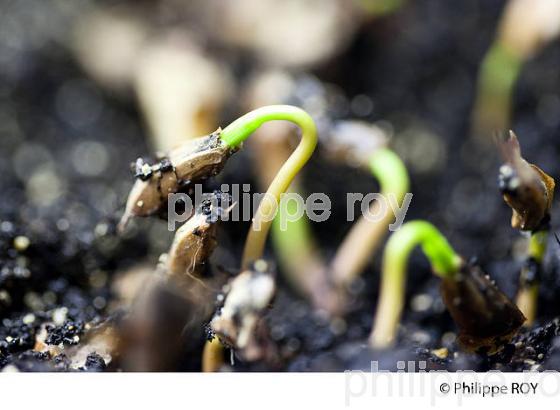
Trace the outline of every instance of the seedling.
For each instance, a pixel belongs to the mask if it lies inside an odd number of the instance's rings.
[[[410,253],[419,244],[431,265],[433,273],[442,279],[441,290],[443,301],[459,328],[459,341],[463,347],[469,350],[492,352],[496,351],[504,341],[509,339],[523,323],[525,319],[522,313],[517,308],[478,267],[467,264],[453,249],[442,234],[430,223],[418,220],[406,223],[390,237],[384,252],[380,295],[373,328],[370,338],[370,346],[377,349],[390,347],[395,341],[404,303],[406,270]]]
[[[316,127],[311,117],[301,109],[287,105],[273,105],[259,108],[244,115],[225,128],[210,135],[189,141],[170,153],[168,157],[153,166],[140,163],[137,172],[138,178],[129,196],[125,212],[119,225],[122,230],[131,216],[148,216],[158,211],[166,202],[168,194],[177,191],[190,183],[213,176],[220,171],[231,154],[237,150],[244,141],[265,122],[277,120],[288,120],[299,126],[302,131],[302,137],[299,145],[282,166],[272,181],[263,199],[256,210],[245,245],[242,260],[242,268],[247,269],[251,263],[261,258],[269,230],[281,196],[288,188],[294,178],[313,153],[317,143]],[[181,256],[184,245],[183,232],[177,237],[171,252],[172,259],[169,265],[171,271],[182,270],[186,264]],[[216,357],[217,348],[215,344],[207,344],[205,356]],[[187,238],[192,235],[188,224],[184,229]]]
[[[302,129],[302,138],[297,148],[281,167],[272,181],[263,200],[259,205],[254,216],[252,225],[246,241],[242,261],[242,267],[247,268],[251,262],[261,258],[264,248],[267,236],[273,221],[272,217],[276,211],[282,193],[286,192],[291,183],[297,174],[310,157],[317,144],[316,126],[311,117],[301,109],[287,105],[275,105],[264,107],[254,110],[238,119],[224,129],[221,133],[221,139],[231,149],[235,149],[257,129],[265,122],[277,120],[285,120],[293,122]],[[269,197],[274,200],[265,200]]]
[[[249,263],[260,258],[263,252],[267,236],[282,193],[286,192],[293,179],[310,157],[317,144],[316,127],[310,116],[299,108],[286,105],[274,105],[260,108],[250,112],[233,122],[223,130],[219,130],[211,135],[191,140],[171,152],[164,162],[166,166],[162,167],[161,162],[154,165],[141,165],[137,180],[130,193],[124,214],[119,225],[121,231],[132,216],[149,216],[160,210],[167,200],[167,195],[177,191],[189,184],[215,175],[222,169],[230,155],[257,129],[265,122],[277,120],[286,120],[297,124],[302,130],[302,138],[299,145],[275,176],[254,215],[252,227],[246,240],[242,263],[242,267],[247,267]]]
[[[512,98],[515,85],[525,62],[541,50],[544,46],[558,35],[560,31],[560,2],[553,0],[510,0],[504,11],[496,38],[486,55],[482,63],[479,74],[477,98],[473,110],[473,129],[474,135],[484,141],[489,141],[489,136],[497,130],[506,129],[510,127]]]
[[[522,157],[518,140],[515,134],[510,130],[509,135],[505,136],[499,144],[505,163],[500,169],[499,186],[505,201],[512,209],[513,213],[511,221],[512,227],[525,231],[538,231],[542,229],[548,229],[550,218],[550,210],[552,203],[555,183],[553,178],[548,175],[537,166],[529,163]]]
[[[310,299],[314,307],[330,311],[334,309],[333,304],[336,303],[336,298],[328,284],[327,270],[319,252],[312,230],[305,216],[294,220],[285,218],[285,213],[295,216],[297,204],[293,201],[288,201],[285,205],[280,207],[278,215],[274,220],[271,230],[272,243],[280,265],[286,278],[294,289]],[[291,151],[287,138],[292,131],[283,124],[278,124],[275,128],[269,127],[266,131],[257,130],[258,137],[251,141],[251,147],[255,152],[255,158],[260,185],[266,187],[273,179],[277,171],[290,155]],[[297,177],[290,186],[290,192],[303,192]],[[282,217],[286,224],[286,229],[282,229],[281,223]]]
[[[297,202],[289,200],[282,204],[271,228],[272,244],[283,274],[293,289],[311,301],[315,308],[332,313],[338,309],[338,296],[331,285],[325,263],[321,255],[306,215],[296,219],[287,216],[298,214]],[[291,139],[294,129],[286,123],[271,124],[265,129],[257,130],[257,138],[252,139],[250,147],[253,151],[257,176],[261,187],[267,187],[273,179],[278,170],[291,154]],[[307,97],[301,98],[297,90],[309,89],[311,83],[316,83],[307,76],[293,76],[285,72],[272,70],[257,75],[253,80],[247,92],[247,99],[252,106],[259,106],[278,100],[306,103]],[[290,187],[290,192],[299,193],[303,192],[299,178],[295,178]],[[313,94],[322,94],[319,86]]]
[[[123,360],[131,363],[133,369],[143,371],[151,371],[169,368],[176,360],[190,340],[183,337],[194,329],[201,329],[215,306],[210,302],[215,296],[215,289],[221,285],[223,278],[218,275],[204,277],[205,263],[217,244],[215,236],[220,209],[222,196],[219,191],[207,195],[190,219],[178,229],[168,253],[161,255],[156,271],[151,269],[146,273],[136,270],[130,272],[121,279],[120,291],[128,293],[120,297],[124,302],[122,307],[130,312],[122,326],[115,330],[121,336],[123,348]]]
[[[279,203],[281,194],[286,191],[297,174],[313,153],[317,143],[316,127],[310,116],[301,109],[286,105],[276,105],[263,107],[250,112],[232,123],[221,132],[221,139],[231,150],[236,148],[265,122],[277,120],[287,120],[296,124],[302,129],[302,137],[299,145],[282,166],[273,179],[264,198],[259,205],[254,216],[252,225],[246,240],[242,260],[242,269],[247,269],[251,263],[261,258],[264,251],[266,239]],[[214,342],[207,342],[203,354],[203,371],[210,371],[215,370],[217,360],[222,356],[220,347]]]
[[[383,197],[387,198],[391,195],[400,205],[409,189],[409,179],[406,167],[397,154],[386,146],[387,144],[383,137],[375,135],[370,126],[364,131],[365,124],[348,122],[339,124],[339,130],[344,127],[346,131],[340,131],[337,138],[331,141],[331,155],[336,155],[347,159],[351,159],[360,166],[369,170],[379,183]],[[364,268],[388,231],[388,227],[395,215],[391,212],[386,212],[385,216],[380,221],[371,221],[362,215],[359,220],[355,222],[339,247],[330,265],[333,281],[337,287],[345,288],[355,280]],[[380,204],[376,201],[370,207],[370,214],[377,216]],[[370,142],[369,146],[364,143],[366,133]]]
[[[288,221],[286,229],[281,229],[279,217],[283,217],[283,213],[296,214],[296,202],[290,201],[280,208],[278,217],[274,221],[271,233],[274,247],[284,274],[294,289],[309,299],[314,307],[335,315],[341,314],[346,308],[345,298],[348,285],[358,276],[389,229],[392,213],[388,212],[381,220],[373,221],[362,217],[355,223],[343,242],[331,263],[327,264],[319,251],[308,220],[304,217]],[[385,198],[392,193],[397,204],[402,202],[409,185],[405,166],[395,154],[387,148],[387,138],[383,130],[368,123],[352,120],[335,122],[322,137],[322,148],[328,159],[346,165],[362,168],[373,173],[380,183]],[[255,160],[261,185],[266,186],[290,154],[289,141],[291,130],[281,124],[277,124],[252,141],[251,147],[255,150]],[[310,78],[293,76],[283,72],[269,71],[256,77],[248,93],[248,100],[254,105],[259,105],[279,96],[286,100],[301,100],[298,89],[309,88]],[[371,205],[370,214],[377,215],[380,204],[376,201]],[[289,190],[301,193],[301,188],[296,179]],[[323,92],[315,91],[318,96],[324,98]]]
[[[512,131],[505,137],[498,144],[505,162],[500,168],[499,179],[499,186],[505,202],[512,208],[511,226],[517,229],[530,232],[530,239],[527,259],[520,276],[520,288],[518,292],[517,301],[518,306],[526,316],[528,325],[534,322],[536,314],[538,295],[539,272],[545,254],[550,223],[550,211],[552,204],[555,184],[554,179],[534,164],[530,164],[522,157],[518,139]]]

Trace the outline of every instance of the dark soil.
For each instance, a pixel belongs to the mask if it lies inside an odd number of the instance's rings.
[[[22,371],[98,371],[130,369],[116,358],[107,364],[101,354],[90,353],[81,367],[73,368],[63,349],[83,344],[88,330],[112,322],[119,327],[128,312],[112,311],[115,275],[143,261],[155,267],[159,255],[167,250],[172,238],[163,221],[148,219],[134,222],[123,237],[114,231],[133,179],[128,164],[149,153],[143,124],[132,96],[114,95],[99,87],[82,72],[67,50],[54,39],[38,45],[24,42],[11,59],[0,64],[0,368],[11,365]],[[362,27],[347,51],[313,73],[323,82],[333,84],[336,96],[328,109],[329,119],[358,118],[373,121],[389,120],[394,126],[392,145],[409,165],[414,196],[407,219],[422,218],[435,223],[464,257],[475,257],[508,296],[514,296],[522,261],[512,250],[519,233],[509,227],[509,211],[501,199],[496,183],[498,161],[493,152],[480,151],[468,140],[470,114],[478,66],[491,41],[504,0],[413,1],[396,14]],[[234,360],[234,370],[338,371],[348,369],[370,369],[370,361],[377,360],[381,369],[401,370],[398,361],[414,361],[428,369],[518,370],[560,369],[560,304],[560,245],[551,237],[542,275],[537,325],[523,331],[494,356],[462,353],[455,340],[456,329],[438,294],[439,285],[419,251],[413,254],[408,273],[407,303],[396,347],[389,351],[370,351],[365,347],[376,306],[380,259],[377,254],[355,288],[355,301],[345,321],[329,322],[291,291],[280,278],[280,291],[266,319],[284,361],[280,368]],[[525,66],[515,92],[514,125],[526,158],[559,180],[560,80],[556,70],[560,61],[560,43],[555,42]],[[303,173],[306,192],[326,192],[334,204],[329,221],[313,225],[325,257],[331,256],[347,230],[345,192],[374,192],[379,188],[366,173],[329,163],[319,150]],[[236,271],[248,223],[223,223],[211,271]],[[162,370],[199,370],[205,329],[201,328],[181,334],[182,351],[177,359]],[[252,154],[247,150],[236,153],[209,190],[220,183],[255,183],[247,165]],[[422,129],[427,136],[422,141],[441,153],[439,162],[427,164],[413,154],[414,138],[406,132]],[[242,83],[257,67],[251,59],[235,62],[234,70]],[[47,331],[46,344],[60,347],[61,354],[34,351],[39,332]],[[226,124],[244,109],[232,100],[221,123]],[[356,96],[365,97],[372,107],[365,113],[356,102]],[[169,336],[164,327],[153,338],[164,346]],[[94,156],[99,167],[83,168],[84,156]],[[553,231],[558,228],[559,207],[556,203],[552,212]],[[179,322],[183,317],[171,306],[166,317]],[[19,24],[34,30],[21,12]],[[42,1],[27,1],[25,6],[31,9]],[[28,239],[28,246],[21,246],[21,237]]]

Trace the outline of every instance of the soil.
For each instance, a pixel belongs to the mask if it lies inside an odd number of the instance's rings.
[[[133,180],[129,164],[149,154],[146,131],[133,96],[110,94],[87,77],[67,50],[55,41],[46,41],[38,47],[24,43],[16,57],[0,64],[0,364],[24,371],[102,371],[131,370],[116,356],[107,363],[101,352],[91,352],[80,366],[73,366],[64,349],[83,345],[88,329],[109,324],[120,325],[128,313],[113,309],[115,294],[113,286],[118,274],[143,262],[155,268],[159,255],[167,250],[172,239],[164,221],[149,219],[134,222],[122,237],[115,229]],[[469,122],[479,63],[492,39],[504,0],[458,0],[451,2],[416,0],[396,14],[362,26],[347,51],[313,72],[321,82],[330,83],[337,97],[328,110],[331,119],[356,118],[393,125],[392,147],[408,162],[414,195],[407,219],[423,218],[436,224],[463,256],[476,258],[504,292],[513,297],[523,260],[515,250],[520,234],[509,226],[510,212],[499,195],[496,180],[499,163],[494,152],[480,150],[469,141]],[[396,347],[388,351],[371,351],[365,347],[377,299],[380,259],[378,254],[353,289],[355,302],[347,318],[331,323],[290,290],[279,273],[279,293],[265,319],[284,360],[274,368],[264,363],[246,363],[234,358],[233,371],[335,371],[370,368],[372,359],[379,362],[379,369],[402,370],[398,361],[414,361],[419,369],[474,370],[498,369],[507,371],[560,369],[560,247],[551,237],[542,273],[538,320],[493,356],[465,353],[456,345],[455,327],[438,294],[439,284],[422,255],[414,251],[408,270],[407,303]],[[560,78],[557,74],[560,46],[556,41],[525,65],[516,89],[513,127],[521,141],[524,157],[560,179],[559,144],[555,141],[560,129]],[[364,172],[329,163],[319,149],[302,175],[306,192],[326,192],[334,203],[330,220],[313,226],[325,257],[331,257],[350,225],[346,220],[346,192],[375,192],[379,186]],[[207,273],[235,272],[248,224],[228,222],[220,227],[219,245]],[[181,334],[180,355],[160,370],[198,371],[205,337],[203,326]],[[210,191],[222,183],[257,183],[246,163],[252,158],[248,149],[234,154],[217,180],[207,182]],[[233,62],[241,84],[258,66],[251,59]],[[243,108],[233,99],[224,113],[221,124],[228,124]],[[40,332],[46,332],[45,344],[57,347],[56,353],[34,351]],[[440,160],[427,163],[418,149],[424,145],[438,151]],[[176,306],[167,307],[162,319],[182,320]],[[164,346],[170,336],[164,326],[153,338]],[[558,202],[552,209],[552,231],[558,230]],[[84,157],[95,158],[96,167],[84,167]],[[170,305],[173,298],[161,297]]]

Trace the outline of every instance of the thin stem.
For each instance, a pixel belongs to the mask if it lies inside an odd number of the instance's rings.
[[[338,249],[331,264],[331,270],[334,282],[339,286],[347,286],[360,274],[370,259],[372,254],[388,231],[388,226],[394,217],[393,212],[386,212],[385,217],[380,221],[372,221],[362,216],[353,226]],[[391,150],[387,148],[376,150],[369,160],[369,167],[373,175],[379,182],[382,196],[387,199],[389,195],[393,195],[398,204],[402,204],[403,199],[409,188],[409,177],[405,166],[401,159]],[[370,212],[373,216],[378,213],[380,204],[376,201],[370,206]]]
[[[527,283],[527,270],[531,268],[527,266],[523,268],[520,277],[520,287],[516,299],[516,304],[525,316],[527,320],[525,324],[529,326],[533,324],[536,318],[539,292],[539,287],[538,278],[534,278]],[[530,238],[527,259],[538,265],[532,269],[540,269],[545,254],[547,249],[548,230],[542,230],[537,232],[533,232]]]
[[[495,42],[486,55],[481,66],[478,82],[478,91],[473,113],[473,131],[476,137],[489,142],[494,132],[509,128],[511,105],[513,91],[521,70],[523,60],[499,42]]]
[[[250,112],[239,118],[224,129],[221,134],[222,140],[231,147],[237,147],[265,122],[277,120],[284,120],[291,121],[302,129],[302,137],[299,145],[277,173],[270,185],[254,216],[252,225],[246,240],[242,261],[242,267],[246,268],[250,262],[257,260],[262,256],[267,236],[282,193],[286,191],[294,178],[311,156],[317,144],[317,136],[315,123],[307,113],[299,108],[287,105],[274,105],[263,107]]]
[[[370,345],[375,348],[384,348],[390,346],[395,340],[397,328],[404,305],[405,279],[409,256],[412,251],[419,244],[432,266],[433,273],[443,278],[453,278],[462,265],[462,259],[453,249],[442,234],[430,223],[418,220],[406,223],[390,237],[384,250],[380,294],[374,324],[374,328],[370,336]]]
[[[219,370],[224,361],[224,350],[220,342],[216,336],[211,341],[207,341],[204,346],[203,350],[202,361],[202,372],[215,372]]]
[[[547,230],[543,230],[532,233],[530,238],[528,252],[528,257],[533,259],[540,264],[541,264],[544,258],[547,248],[547,242],[549,231]]]
[[[322,261],[307,216],[295,219],[286,218],[282,213],[296,214],[296,201],[287,201],[287,210],[282,206],[273,222],[271,230],[272,244],[277,255],[283,272],[293,288],[314,300],[318,289],[317,283],[326,279],[320,277],[325,275],[326,270]],[[256,171],[261,188],[268,187],[278,171],[292,153],[288,140],[292,130],[287,123],[279,124],[264,130],[256,130],[256,138],[251,140],[251,147],[255,155]],[[301,188],[298,177],[290,185],[289,192],[301,193]],[[281,224],[282,219],[286,225],[283,230]]]
[[[262,257],[267,237],[279,203],[281,194],[286,192],[295,177],[311,156],[317,144],[317,133],[314,121],[306,112],[296,107],[287,105],[272,105],[259,108],[250,112],[239,118],[222,130],[221,139],[230,147],[237,148],[254,132],[263,124],[268,121],[284,120],[292,122],[301,128],[302,136],[298,146],[284,163],[272,180],[264,197],[261,201],[255,213],[251,227],[246,240],[242,261],[242,269],[246,269],[250,263]],[[203,371],[215,371],[223,361],[223,349],[217,337],[210,342],[206,342],[203,353]]]
[[[284,221],[286,228],[282,230],[280,214],[273,220],[272,237],[275,246],[278,250],[282,265],[288,267],[291,272],[298,272],[297,276],[299,277],[303,270],[308,269],[308,264],[304,262],[311,258],[316,256],[316,249],[312,233],[307,218],[303,217],[296,220],[288,220]],[[298,204],[294,201],[288,201],[285,212],[289,214],[296,214]],[[298,186],[295,186],[297,192]]]

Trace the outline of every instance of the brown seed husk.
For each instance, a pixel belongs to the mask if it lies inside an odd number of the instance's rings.
[[[220,137],[221,129],[209,135],[189,140],[169,153],[169,158],[173,166],[178,180],[182,182],[194,182],[214,176],[222,170],[228,158],[236,150],[231,148],[222,141]]]
[[[550,218],[550,211],[553,199],[555,183],[554,179],[537,166],[529,163],[522,157],[518,140],[515,134],[511,130],[509,134],[498,144],[505,162],[500,171],[500,187],[502,191],[504,200],[512,209],[511,226],[517,229],[533,231],[545,228]]]
[[[130,218],[136,216],[143,217],[152,215],[161,209],[167,201],[168,194],[180,191],[182,187],[190,183],[194,183],[215,175],[221,171],[229,157],[235,150],[226,145],[220,138],[220,129],[213,134],[189,140],[169,153],[167,158],[173,168],[165,171],[158,168],[158,163],[152,166],[154,173],[146,180],[137,179],[129,195],[123,216],[119,224],[119,230],[123,230]]]
[[[156,174],[146,181],[137,178],[129,194],[124,213],[118,226],[120,231],[123,231],[131,217],[136,216],[148,216],[157,212],[162,206],[168,194],[177,192],[179,183],[174,172],[167,172],[163,174],[161,173]]]
[[[198,213],[193,216],[183,225],[177,231],[175,237],[167,258],[167,270],[169,278],[179,283],[185,282],[190,278],[199,276],[199,271],[202,267],[204,262],[210,256],[217,244],[215,236],[217,224],[210,219],[209,216],[202,213]]]
[[[496,352],[502,345],[510,340],[526,320],[523,314],[517,307],[505,294],[501,292],[485,273],[477,266],[465,264],[454,279],[446,278],[442,280],[440,290],[443,301],[459,329],[459,342],[466,350],[490,353]]]

